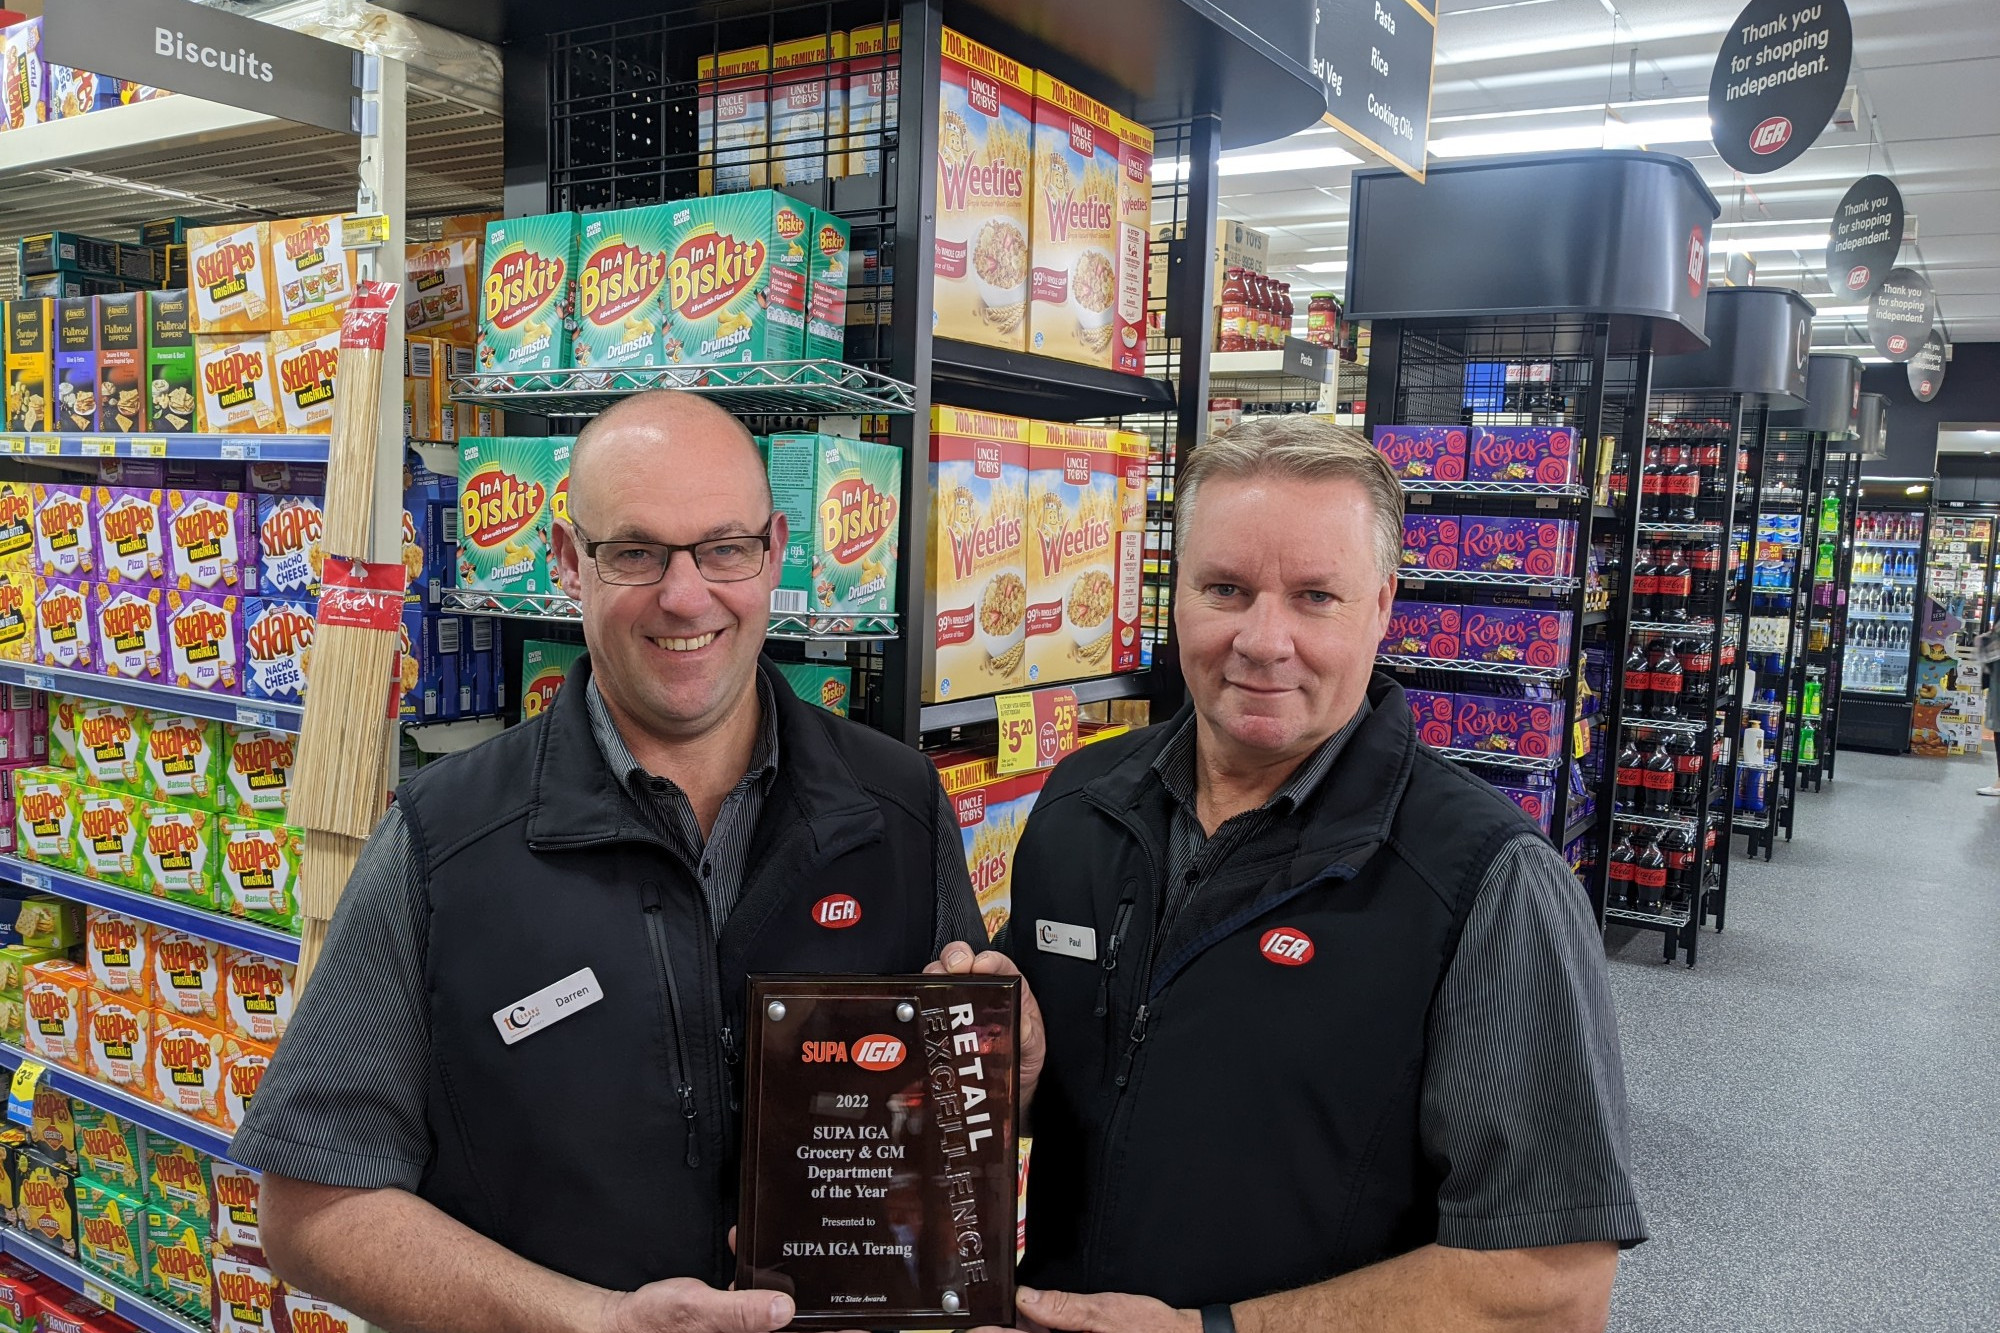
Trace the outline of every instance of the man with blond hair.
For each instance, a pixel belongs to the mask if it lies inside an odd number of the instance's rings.
[[[1601,945],[1585,896],[1558,853],[1506,799],[1418,742],[1402,688],[1373,669],[1395,596],[1403,506],[1397,478],[1361,436],[1310,417],[1248,420],[1193,452],[1180,479],[1174,617],[1190,706],[1159,726],[1078,752],[1051,775],[1016,854],[1012,921],[996,953],[948,946],[944,969],[1023,972],[1041,1011],[1024,1039],[1024,1079],[1036,1146],[1028,1202],[1021,1327],[1149,1333],[1171,1330],[1596,1330],[1604,1327],[1619,1248],[1646,1234],[1629,1175],[1624,1085]]]

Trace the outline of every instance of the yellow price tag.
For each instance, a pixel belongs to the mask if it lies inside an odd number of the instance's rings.
[[[1589,720],[1579,720],[1574,724],[1571,755],[1572,758],[1583,758],[1591,752],[1592,730]]]
[[[94,1280],[86,1278],[83,1284],[83,1295],[107,1311],[115,1311],[117,1304],[117,1296],[112,1289]]]
[[[0,436],[0,454],[18,455],[25,453],[26,443],[23,436]]]
[[[31,455],[44,456],[58,456],[60,452],[60,440],[54,437],[42,436],[31,436],[27,443],[27,453]]]
[[[82,437],[79,441],[79,452],[83,457],[110,457],[115,455],[115,441],[108,437]]]
[[[344,216],[341,221],[341,248],[351,250],[379,246],[387,242],[390,229],[388,218],[385,214]]]
[[[1024,692],[999,696],[996,701],[999,730],[997,770],[1002,776],[1033,771],[1037,766],[1035,702],[1033,694]]]
[[[26,1125],[32,1123],[32,1110],[37,1088],[46,1070],[45,1066],[33,1060],[23,1060],[14,1073],[11,1080],[8,1109],[8,1118],[14,1122]]]
[[[162,458],[166,456],[167,442],[164,438],[144,437],[132,437],[129,441],[130,456],[140,458]]]

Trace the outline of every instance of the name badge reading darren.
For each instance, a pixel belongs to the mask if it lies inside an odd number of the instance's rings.
[[[493,1017],[504,1043],[510,1045],[603,999],[602,991],[592,969],[586,967],[494,1013]]]
[[[1036,945],[1041,951],[1093,961],[1097,958],[1095,931],[1090,927],[1038,919],[1035,928]]]

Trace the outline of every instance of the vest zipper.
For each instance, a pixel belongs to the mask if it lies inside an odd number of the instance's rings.
[[[741,1061],[732,1027],[725,1021],[720,1028],[719,1035],[724,1057],[729,1072],[725,1077],[729,1109],[733,1112],[740,1110],[740,1104],[735,1088],[734,1071]]]
[[[676,1067],[672,1071],[687,1137],[685,1164],[690,1168],[700,1167],[698,1113],[692,1085],[688,1080],[690,1065],[685,1037],[685,1023],[675,974],[661,921],[661,907],[657,886],[648,883],[645,910],[649,937],[664,983],[670,1006]]]
[[[1101,975],[1094,1017],[1103,1018],[1108,1014],[1112,974],[1116,971],[1125,931],[1135,904],[1133,899],[1125,898],[1120,902],[1112,931],[1101,964]]]

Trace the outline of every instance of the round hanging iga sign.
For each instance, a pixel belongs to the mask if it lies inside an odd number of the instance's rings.
[[[1878,353],[1896,364],[1912,361],[1935,325],[1936,301],[1930,285],[1923,276],[1908,268],[1894,268],[1885,276],[1870,299],[1868,325],[1871,342]]]
[[[1917,354],[1909,363],[1907,369],[1912,393],[1919,401],[1927,403],[1935,399],[1943,387],[1947,366],[1944,341],[1939,333],[1934,330],[1920,346]]]
[[[1826,257],[1826,277],[1836,296],[1861,300],[1871,294],[1894,264],[1902,242],[1906,214],[1898,187],[1888,177],[1877,174],[1862,178],[1849,189],[1835,211]]]
[[[1750,0],[1726,35],[1709,86],[1708,107],[1715,147],[1727,164],[1746,174],[1770,174],[1798,158],[1823,132],[1844,95],[1852,58],[1852,26],[1845,0]]]

